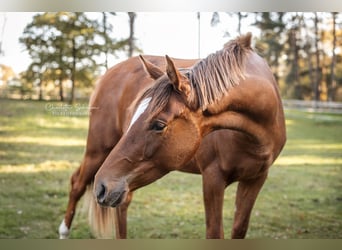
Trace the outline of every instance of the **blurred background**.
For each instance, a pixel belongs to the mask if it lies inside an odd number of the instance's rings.
[[[0,96],[25,99],[56,100],[73,102],[75,98],[88,98],[97,77],[104,73],[106,69],[123,60],[139,54],[167,55],[180,58],[201,58],[222,48],[224,43],[240,34],[253,32],[253,42],[257,52],[266,58],[278,80],[283,99],[326,101],[342,101],[342,14],[334,12],[304,12],[233,12],[149,12],[120,12],[74,13],[66,12],[48,13],[2,12],[0,16]]]

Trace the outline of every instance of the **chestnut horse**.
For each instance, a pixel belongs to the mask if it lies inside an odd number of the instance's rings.
[[[127,210],[134,190],[155,181],[171,171],[176,170],[203,174],[203,190],[206,219],[206,238],[223,238],[222,213],[224,189],[233,182],[239,181],[236,199],[236,210],[231,238],[244,238],[247,231],[251,211],[257,196],[266,179],[269,168],[279,154],[286,141],[286,136],[283,110],[276,83],[268,66],[250,47],[251,35],[248,34],[230,42],[220,51],[198,62],[182,60],[173,61],[167,57],[167,70],[166,75],[159,67],[162,63],[160,57],[147,57],[149,61],[142,59],[145,69],[156,82],[152,84],[143,76],[135,58],[118,65],[106,73],[93,96],[90,104],[99,108],[91,114],[86,153],[81,166],[72,177],[72,186],[66,216],[60,227],[61,238],[68,235],[76,204],[95,175],[94,193],[100,206],[116,207],[116,232],[118,238],[125,238]],[[101,230],[105,230],[104,224],[110,222],[102,213],[107,209],[97,207],[97,221]],[[175,66],[188,69],[178,70]]]

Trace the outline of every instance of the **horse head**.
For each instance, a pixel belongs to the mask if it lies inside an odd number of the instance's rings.
[[[94,191],[98,201],[102,205],[115,207],[125,200],[126,196],[129,192],[148,184],[156,180],[171,171],[181,167],[194,155],[200,143],[201,135],[201,131],[195,118],[197,113],[192,110],[192,103],[188,102],[191,89],[191,83],[186,74],[177,69],[171,59],[166,55],[166,73],[156,66],[141,57],[145,69],[150,76],[156,81],[152,87],[139,97],[132,120],[127,130],[107,158],[96,175],[95,180]]]

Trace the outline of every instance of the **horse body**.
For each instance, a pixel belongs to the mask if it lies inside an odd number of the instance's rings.
[[[203,181],[203,192],[206,218],[207,238],[223,238],[222,212],[224,191],[227,186],[235,181],[239,181],[236,198],[236,209],[231,238],[244,238],[247,231],[250,214],[257,196],[267,177],[268,169],[279,154],[286,140],[283,110],[275,81],[266,63],[253,52],[247,52],[244,78],[236,77],[239,81],[236,87],[229,88],[228,94],[222,94],[218,100],[190,99],[194,91],[203,92],[198,85],[189,82],[194,71],[178,71],[177,68],[194,68],[199,63],[195,60],[167,60],[166,65],[162,57],[148,57],[147,62],[143,60],[145,69],[153,79],[158,79],[155,84],[145,75],[138,59],[134,58],[116,66],[105,74],[91,100],[92,107],[97,107],[91,113],[86,152],[83,162],[72,178],[72,188],[64,224],[69,229],[78,199],[83,195],[86,186],[95,178],[94,191],[98,202],[103,206],[116,206],[116,238],[125,238],[127,210],[134,190],[150,183],[174,170],[201,174]],[[134,123],[130,124],[133,114],[140,103],[146,99],[146,93],[157,93],[161,95],[158,108],[156,102],[157,98],[152,94],[146,111],[141,114]],[[248,41],[240,39],[239,47],[248,46]],[[167,65],[167,75],[158,67]],[[169,93],[168,97],[164,98],[163,90]],[[100,224],[106,223],[105,219],[101,220],[99,215]]]

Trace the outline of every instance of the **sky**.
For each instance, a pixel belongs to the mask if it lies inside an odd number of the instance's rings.
[[[32,13],[27,13],[23,12],[19,13],[5,13],[1,12],[0,15],[0,41],[2,41],[2,49],[5,53],[4,55],[0,55],[0,64],[4,64],[8,66],[11,66],[16,73],[26,70],[26,69],[30,62],[29,55],[23,49],[20,45],[18,40],[23,31],[25,26],[32,20]]]
[[[196,12],[138,12],[135,24],[135,34],[138,46],[143,50],[143,54],[162,55],[167,55],[178,58],[192,58],[205,57],[209,54],[219,50],[232,37],[224,37],[224,34],[227,30],[234,38],[237,34],[236,31],[237,24],[235,18],[230,17],[225,13],[221,13],[222,24],[212,27],[210,23],[212,12],[201,12],[199,21]],[[0,38],[4,55],[0,55],[0,64],[11,66],[16,73],[26,70],[30,63],[30,59],[23,46],[18,41],[26,25],[31,22],[34,12],[0,12]],[[115,35],[119,37],[128,37],[129,32],[128,21],[128,15],[125,13],[117,13],[115,19],[114,28]],[[123,54],[118,58],[113,57],[110,63],[111,66],[125,59],[127,59]],[[247,24],[241,28],[243,32],[253,31]],[[96,13],[89,14],[96,16]],[[198,40],[200,34],[200,42]],[[226,26],[229,22],[229,27]]]

